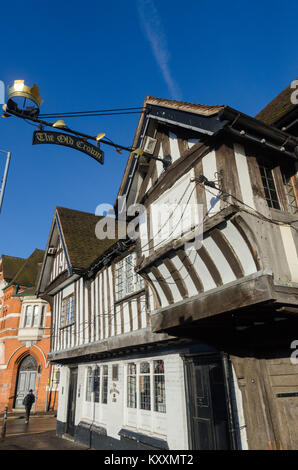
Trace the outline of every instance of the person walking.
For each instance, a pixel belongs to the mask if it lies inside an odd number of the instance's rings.
[[[25,423],[28,424],[30,415],[31,408],[33,404],[35,401],[35,397],[32,389],[30,389],[28,394],[25,397],[23,401],[23,405],[25,406],[26,412],[26,419]]]

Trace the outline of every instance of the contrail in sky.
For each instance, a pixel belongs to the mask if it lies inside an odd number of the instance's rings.
[[[168,49],[166,37],[162,25],[161,19],[155,6],[153,0],[137,0],[137,5],[142,27],[143,27],[152,49],[155,58],[161,70],[162,74],[170,92],[172,99],[181,100],[181,96],[179,88],[172,76],[169,65],[169,59],[170,55]]]

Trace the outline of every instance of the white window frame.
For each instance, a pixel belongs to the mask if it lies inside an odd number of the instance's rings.
[[[143,358],[142,360],[134,361],[130,361],[126,363],[125,385],[126,391],[126,395],[125,406],[127,410],[132,409],[137,410],[137,413],[156,413],[164,415],[167,411],[166,390],[165,367],[165,363],[164,359],[157,358],[149,359]],[[141,407],[141,377],[149,377],[150,389],[150,409]],[[136,406],[129,406],[128,383],[128,377],[134,376],[136,385]],[[157,378],[163,376],[163,380],[158,382],[163,383],[162,392],[164,399],[160,406],[162,410],[157,409],[155,393],[157,388],[156,385]],[[150,373],[141,373],[141,364],[146,362],[150,364]],[[156,373],[155,368],[156,362],[158,362],[161,361],[163,365],[163,373],[160,372]],[[132,375],[129,371],[129,364],[135,364],[136,368],[136,373]]]
[[[23,305],[23,328],[41,328],[45,325],[44,324],[46,312],[46,305],[41,303],[36,303],[32,302],[27,304],[27,303]],[[31,315],[30,316],[30,320],[28,322],[28,315]],[[30,308],[31,310],[30,314],[29,313],[28,311]]]
[[[89,366],[86,368],[85,383],[85,390],[84,399],[86,403],[97,403],[101,405],[108,405],[108,399],[109,393],[108,395],[109,373],[109,368],[108,364],[97,364],[95,365]],[[95,370],[97,370],[99,379],[99,390],[97,391],[98,399],[99,400],[95,400],[95,396],[96,394],[94,388],[94,380]],[[104,392],[104,388],[106,388],[106,395]],[[107,399],[104,402],[104,396]]]

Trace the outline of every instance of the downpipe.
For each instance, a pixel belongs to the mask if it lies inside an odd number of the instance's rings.
[[[226,395],[226,402],[228,417],[228,422],[229,430],[231,441],[231,450],[239,450],[237,435],[237,431],[235,423],[235,411],[233,406],[232,395],[231,382],[230,363],[229,358],[227,353],[221,351],[221,355],[223,367],[224,382]]]

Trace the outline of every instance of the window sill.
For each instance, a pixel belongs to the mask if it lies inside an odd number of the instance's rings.
[[[114,306],[115,304],[115,306],[121,303],[129,300],[134,297],[139,296],[141,294],[145,293],[145,288],[143,288],[141,289],[136,291],[130,294],[129,294],[122,298],[118,300],[115,300]]]
[[[74,322],[71,323],[63,326],[60,326],[60,330],[62,330],[70,327],[74,325],[76,323]]]
[[[289,212],[285,212],[285,211],[272,208],[269,208],[272,218],[281,222],[287,223],[296,222],[298,221],[298,214],[295,215]]]

